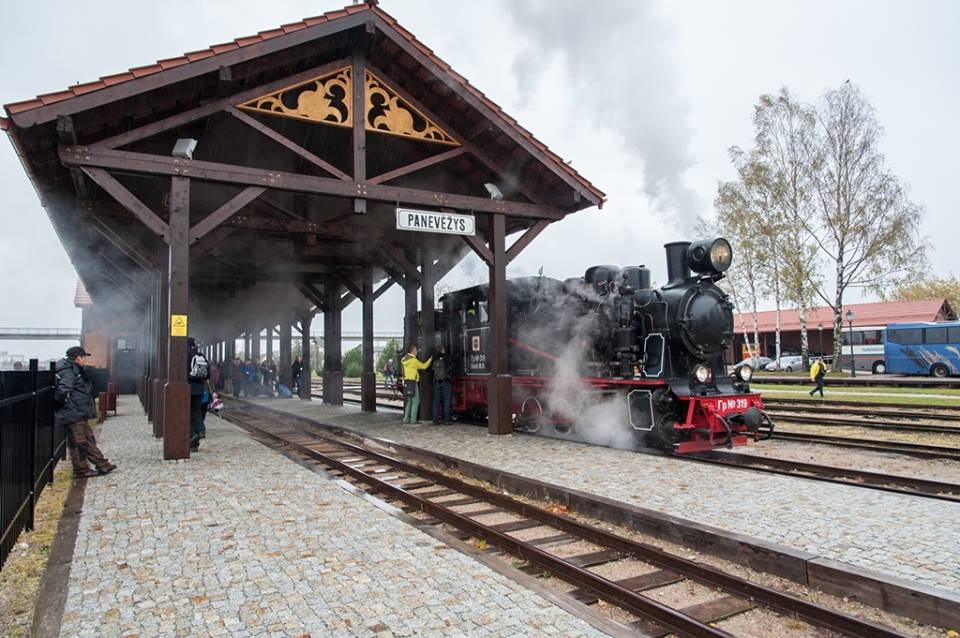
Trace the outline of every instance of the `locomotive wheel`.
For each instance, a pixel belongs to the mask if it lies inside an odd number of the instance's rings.
[[[564,398],[560,398],[554,401],[550,409],[554,429],[557,433],[565,435],[571,433],[575,428],[575,423],[579,416],[579,412],[569,401]]]
[[[531,396],[524,399],[521,406],[517,419],[518,428],[524,431],[534,433],[540,430],[544,422],[544,417],[542,403],[535,397]]]
[[[669,450],[673,449],[674,445],[680,442],[681,434],[674,426],[676,420],[674,416],[670,414],[661,414],[657,416],[654,426],[649,435],[653,444],[657,447]]]

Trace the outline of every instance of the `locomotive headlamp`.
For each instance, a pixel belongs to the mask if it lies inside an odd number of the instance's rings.
[[[698,382],[702,384],[707,383],[711,376],[711,371],[706,365],[702,364],[698,364],[694,367],[693,372],[694,376]]]
[[[688,264],[691,270],[698,273],[706,273],[713,272],[720,273],[724,272],[730,267],[732,260],[732,249],[730,244],[725,238],[719,238],[712,240],[706,240],[695,242],[688,247]]]
[[[752,377],[754,370],[750,365],[744,365],[739,367],[736,371],[737,375],[740,380],[745,382],[749,382]]]

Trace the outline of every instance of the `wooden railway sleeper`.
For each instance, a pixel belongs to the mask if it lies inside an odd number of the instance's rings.
[[[905,635],[878,624],[854,618],[810,602],[732,576],[712,567],[667,554],[656,548],[560,516],[539,508],[449,477],[439,472],[416,466],[317,432],[309,432],[313,436],[375,459],[393,464],[397,469],[417,474],[449,489],[481,498],[493,505],[526,517],[535,518],[552,527],[600,546],[618,550],[663,569],[672,570],[698,582],[744,598],[758,601],[775,611],[787,614],[846,635],[868,638],[904,638]],[[550,555],[532,543],[524,543],[504,533],[496,532],[468,518],[400,488],[383,482],[304,446],[304,453],[376,487],[378,491],[415,506],[449,524],[469,530],[521,558],[539,564],[546,570],[571,582],[580,583],[582,588],[597,592],[603,598],[637,615],[651,618],[681,635],[698,636],[725,636],[729,635],[605,579]]]

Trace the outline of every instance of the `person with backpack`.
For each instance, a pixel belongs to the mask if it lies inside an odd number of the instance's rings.
[[[438,345],[432,358],[433,386],[432,411],[432,425],[440,425],[441,403],[443,408],[442,412],[444,425],[451,425],[451,409],[452,387],[448,369],[444,345]]]
[[[190,448],[192,452],[198,451],[200,438],[203,431],[203,397],[207,381],[210,377],[209,362],[200,350],[195,338],[187,337],[187,362],[188,380],[190,387]]]
[[[419,385],[420,371],[426,369],[430,366],[432,358],[422,363],[418,358],[418,345],[412,344],[409,348],[408,353],[403,356],[401,363],[403,371],[405,404],[403,422],[411,424],[419,424],[419,410],[420,402]]]
[[[821,358],[817,358],[811,366],[810,371],[810,379],[816,383],[816,387],[809,392],[811,398],[818,390],[822,400],[824,397],[824,388],[825,366]]]

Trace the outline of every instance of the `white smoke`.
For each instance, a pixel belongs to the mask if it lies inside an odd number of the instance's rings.
[[[634,435],[629,424],[625,397],[621,394],[602,396],[593,386],[583,381],[583,377],[597,377],[599,372],[588,364],[593,358],[593,348],[599,329],[597,315],[592,313],[582,316],[575,316],[575,312],[571,309],[554,308],[552,325],[573,325],[572,333],[558,350],[550,353],[557,358],[554,364],[553,375],[543,397],[545,413],[572,423],[576,437],[593,444],[619,448],[631,448],[635,446]],[[531,345],[555,342],[556,333],[550,332],[550,325],[519,331],[518,338]]]
[[[566,74],[567,85],[553,89],[574,95],[577,103],[577,115],[613,132],[621,138],[624,150],[643,165],[643,190],[659,213],[675,221],[678,227],[690,227],[695,222],[699,206],[696,195],[684,182],[684,173],[695,164],[689,150],[692,134],[685,120],[690,108],[676,78],[678,74],[668,55],[670,35],[666,22],[657,14],[656,4],[650,1],[612,0],[586,5],[579,0],[526,0],[522,2],[507,2],[503,5],[516,24],[518,33],[528,41],[516,58],[513,67],[521,97],[525,100],[535,91],[551,91],[538,81],[552,62],[558,61]]]

